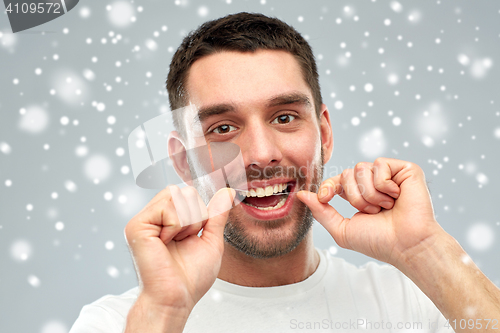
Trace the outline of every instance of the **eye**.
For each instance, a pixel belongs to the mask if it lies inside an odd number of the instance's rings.
[[[236,127],[229,125],[221,125],[217,127],[211,132],[213,132],[219,134],[225,134],[230,132],[236,129]]]
[[[287,114],[283,114],[275,118],[272,123],[277,124],[284,124],[289,123],[295,119],[295,116]]]

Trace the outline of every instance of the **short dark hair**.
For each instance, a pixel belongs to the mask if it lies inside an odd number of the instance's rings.
[[[305,39],[292,27],[277,18],[272,18],[261,14],[241,12],[204,23],[197,29],[186,36],[177,50],[172,59],[166,83],[171,110],[177,109],[186,106],[188,102],[186,87],[186,82],[191,65],[198,59],[218,52],[225,51],[254,52],[261,49],[266,50],[281,50],[289,52],[298,60],[304,78],[312,93],[316,112],[319,118],[322,100],[316,63],[311,47]],[[174,118],[174,124],[179,131],[185,131],[179,125],[179,119]]]

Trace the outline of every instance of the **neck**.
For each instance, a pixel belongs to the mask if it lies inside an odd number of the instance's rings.
[[[282,256],[266,259],[259,259],[251,257],[239,251],[226,242],[221,267],[218,276],[219,279],[238,285],[250,287],[270,287],[290,284],[299,282],[304,280],[314,273],[319,264],[319,257],[313,245],[312,228],[311,229],[301,243],[292,251]]]

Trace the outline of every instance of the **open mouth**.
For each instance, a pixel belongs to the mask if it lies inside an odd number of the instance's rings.
[[[292,181],[264,187],[256,187],[252,188],[248,191],[237,191],[239,200],[243,205],[243,209],[253,216],[260,219],[270,219],[283,217],[288,213],[292,205],[292,196],[289,194],[293,193],[295,186],[295,181]]]
[[[240,201],[249,206],[257,209],[264,210],[272,210],[281,208],[285,203],[289,195],[293,183],[288,183],[276,184],[272,186],[261,187],[257,188],[253,188],[248,191],[239,191],[239,195]]]

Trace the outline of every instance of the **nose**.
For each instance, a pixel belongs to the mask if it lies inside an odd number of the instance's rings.
[[[278,165],[281,161],[283,157],[280,147],[280,143],[273,130],[262,123],[248,125],[242,134],[238,143],[242,151],[244,161],[247,168],[253,165],[259,168],[263,168]]]

